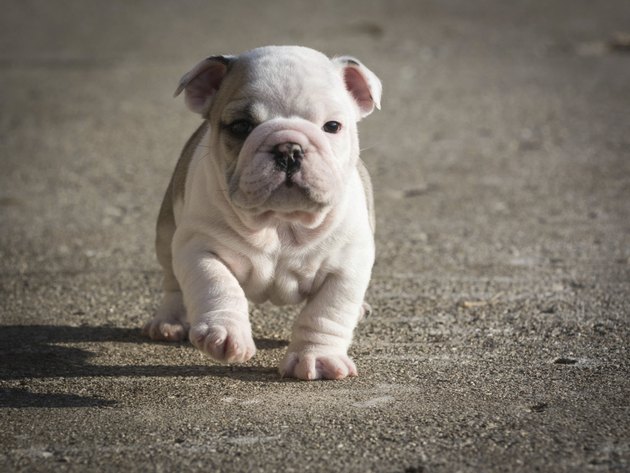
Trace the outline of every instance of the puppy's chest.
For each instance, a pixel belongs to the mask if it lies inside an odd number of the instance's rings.
[[[325,277],[325,273],[322,268],[323,258],[317,254],[308,255],[279,250],[278,252],[262,253],[252,256],[249,262],[251,266],[244,277],[239,281],[247,297],[254,302],[263,302],[268,300],[277,305],[296,304],[301,302],[318,289]]]

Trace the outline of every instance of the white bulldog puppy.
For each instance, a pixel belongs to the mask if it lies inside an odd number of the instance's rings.
[[[154,340],[181,340],[187,336],[194,345],[217,361],[242,363],[254,356],[256,350],[249,320],[248,303],[304,304],[293,326],[290,346],[279,368],[282,376],[304,379],[337,379],[358,375],[355,365],[347,354],[356,324],[369,306],[363,304],[374,260],[372,193],[369,177],[360,157],[356,122],[380,106],[381,86],[379,79],[356,59],[349,57],[330,58],[312,49],[291,46],[258,48],[238,56],[209,56],[184,75],[175,94],[184,92],[187,106],[205,120],[188,141],[177,164],[158,217],[156,247],[157,255],[164,272],[164,299],[154,318],[145,325],[144,333]]]

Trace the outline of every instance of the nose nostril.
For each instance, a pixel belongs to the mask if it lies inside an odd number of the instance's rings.
[[[304,153],[302,148],[299,144],[287,142],[276,145],[272,150],[274,160],[278,169],[284,172],[289,176],[299,170],[301,166],[301,162],[304,157]]]
[[[288,157],[284,154],[274,154],[274,160],[278,168],[283,171],[286,171],[288,163]]]

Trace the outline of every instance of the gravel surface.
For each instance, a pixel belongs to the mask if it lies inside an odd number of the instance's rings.
[[[321,2],[17,1],[0,1],[0,470],[5,472],[60,471],[386,472],[623,471],[630,469],[630,326],[630,47],[630,3],[624,1],[368,1]],[[361,122],[362,155],[374,178],[377,218],[377,260],[368,297],[375,313],[359,326],[351,352],[361,376],[338,382],[301,382],[280,379],[275,369],[285,350],[294,309],[253,306],[252,322],[259,353],[244,366],[216,365],[187,344],[152,343],[138,332],[160,300],[160,271],[153,252],[154,221],[179,150],[200,120],[171,96],[180,76],[205,55],[240,52],[263,44],[302,44],[330,54],[351,54],[363,60],[384,81],[383,109]]]

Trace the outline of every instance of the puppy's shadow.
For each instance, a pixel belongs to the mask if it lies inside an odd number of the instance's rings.
[[[110,326],[82,326],[78,327],[46,325],[14,325],[12,326],[0,326],[0,380],[12,380],[46,378],[115,377],[169,377],[206,376],[229,377],[245,381],[275,381],[280,380],[275,367],[239,365],[235,366],[212,364],[152,365],[138,364],[106,365],[93,364],[89,361],[95,355],[87,349],[64,345],[75,343],[116,342],[139,344],[157,344],[171,346],[175,349],[181,349],[183,344],[177,344],[154,342],[143,337],[138,329],[122,328]],[[288,342],[281,340],[261,338],[254,341],[260,350],[278,349],[287,346]],[[185,344],[191,350],[195,350],[191,345]]]

